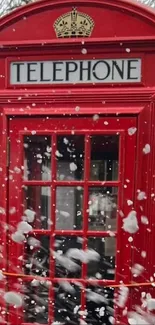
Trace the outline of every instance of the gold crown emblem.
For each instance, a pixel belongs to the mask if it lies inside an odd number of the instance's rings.
[[[84,13],[80,12],[75,8],[73,8],[73,10],[59,17],[54,23],[54,27],[56,34],[57,38],[63,38],[82,37],[89,37],[91,34],[94,27],[94,22],[92,18],[88,15]]]

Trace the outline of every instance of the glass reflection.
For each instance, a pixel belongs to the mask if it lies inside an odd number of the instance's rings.
[[[51,189],[50,187],[42,186],[27,186],[26,188],[25,186],[24,197],[24,210],[28,210],[32,211],[34,215],[34,219],[31,220],[33,221],[28,220],[35,229],[46,229],[50,228],[51,224]],[[26,220],[26,215],[25,218]]]
[[[91,161],[90,176],[90,180],[97,181],[103,181],[101,180],[108,181],[113,181],[118,179],[118,165],[119,143],[119,136],[115,135],[96,135],[91,137]]]
[[[81,229],[82,227],[82,220],[83,200],[83,190],[82,188],[74,187],[57,187],[56,194],[56,229],[59,230],[74,230]]]
[[[80,315],[78,314],[78,310],[80,307],[81,301],[80,297],[81,293],[80,287],[76,285],[70,284],[69,282],[65,281],[64,282],[60,282],[59,285],[55,286],[55,321],[57,322],[61,322],[58,324],[64,324],[68,325],[75,324],[77,325],[80,324]]]
[[[74,135],[76,136],[70,135],[63,135],[57,137],[57,149],[56,153],[57,167],[57,180],[79,180],[83,179],[84,163],[84,136],[80,135]]]
[[[29,283],[30,282],[25,283],[24,290],[24,307],[23,312],[24,318],[24,322],[28,323],[43,324],[48,324],[48,309],[49,297],[48,299],[49,291],[49,285],[50,285],[47,281],[43,281],[39,282],[39,281],[34,279]]]
[[[70,278],[80,278],[81,276],[81,262],[73,255],[71,256],[67,254],[71,253],[70,249],[71,250],[80,249],[82,249],[82,238],[80,238],[72,236],[65,236],[67,237],[60,236],[56,236],[55,247],[55,253],[56,251],[55,258],[55,277],[60,277],[65,278],[63,277]]]
[[[89,230],[108,231],[112,231],[116,230],[116,226],[117,206],[117,188],[107,188],[93,187],[89,189],[89,203],[88,201],[89,209]]]
[[[51,150],[52,152],[51,145],[51,137],[49,136],[37,135],[31,135],[27,136],[24,136],[24,179],[27,180],[50,180],[51,178]]]
[[[87,324],[96,325],[111,325],[112,323],[110,320],[110,316],[114,316],[113,302],[114,296],[114,291],[113,289],[105,288],[88,286],[86,290],[86,294],[87,298],[86,307],[87,313],[85,321]]]
[[[27,238],[27,242],[25,246],[24,265],[24,270],[26,274],[30,275],[34,275],[46,277],[49,276],[49,236],[43,235],[36,237],[33,235]]]
[[[98,261],[89,262],[88,265],[88,277],[99,279],[106,279],[113,280],[115,277],[115,265],[116,245],[116,239],[111,237],[102,238],[98,237],[89,237],[88,240],[88,248],[95,250],[100,256],[100,260]]]

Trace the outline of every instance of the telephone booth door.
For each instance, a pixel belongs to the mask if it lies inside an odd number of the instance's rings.
[[[8,321],[10,325],[55,324],[111,324],[110,316],[121,322],[121,314],[114,299],[116,291],[114,286],[121,283],[129,283],[130,279],[131,251],[131,235],[122,229],[122,218],[132,210],[133,206],[128,204],[128,200],[133,201],[133,191],[136,137],[136,118],[132,117],[125,118],[103,117],[98,118],[86,117],[82,118],[70,117],[66,118],[48,117],[40,117],[36,118],[10,118],[9,123],[9,223],[8,272],[8,290],[18,292],[22,300],[22,306],[9,306]]]

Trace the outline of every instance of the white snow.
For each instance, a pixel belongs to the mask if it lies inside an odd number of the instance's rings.
[[[145,216],[141,216],[141,222],[144,224],[148,225],[149,223],[148,218]]]
[[[129,200],[127,200],[127,202],[128,206],[129,206],[133,205],[133,201]]]
[[[89,249],[85,251],[81,249],[73,248],[72,248],[68,250],[66,255],[67,255],[68,258],[74,258],[81,261],[81,262],[85,263],[89,263],[89,261],[99,261],[100,257],[100,255],[94,250],[89,250]]]
[[[109,317],[109,321],[111,324],[115,324],[115,318],[112,316]]]
[[[95,275],[96,278],[98,279],[102,279],[102,277],[101,273],[97,272]]]
[[[80,106],[76,106],[75,109],[76,113],[77,112],[80,110]]]
[[[99,119],[99,115],[98,114],[94,114],[93,117],[93,121],[97,121]]]
[[[123,227],[122,227],[124,230],[125,231],[132,234],[136,233],[139,229],[137,218],[137,214],[136,211],[132,210],[128,215],[127,217],[123,219]]]
[[[70,259],[66,256],[65,255],[61,255],[61,254],[57,252],[53,252],[53,255],[58,263],[68,270],[70,271],[74,271],[73,272],[78,270],[80,267],[79,265]]]
[[[137,199],[141,201],[142,200],[146,199],[146,193],[143,191],[139,191],[138,196],[137,194]]]
[[[77,169],[77,165],[73,162],[71,163],[70,164],[70,170],[72,171],[76,171]]]
[[[11,214],[15,214],[16,212],[16,208],[15,207],[11,207],[9,210],[10,215]]]
[[[136,263],[132,266],[131,271],[134,277],[136,277],[140,275],[141,275],[144,270],[144,267],[141,265],[137,263]]]
[[[100,257],[99,252],[98,254],[95,250],[91,249],[87,249],[85,253],[86,253],[86,261],[89,261],[87,262],[92,261],[99,261],[100,259]]]
[[[147,307],[149,311],[155,310],[155,299],[153,298],[151,298],[147,300]]]
[[[128,318],[129,325],[136,325],[137,323],[137,321],[136,320],[132,318]]]
[[[70,142],[69,141],[67,138],[64,138],[63,141],[66,145]]]
[[[95,301],[95,303],[99,303],[104,302],[102,303],[108,304],[107,299],[105,298],[106,297],[98,293],[94,292],[90,290],[91,291],[87,291],[87,299],[91,301]]]
[[[74,308],[74,314],[77,314],[78,310],[79,310],[80,306],[76,305]]]
[[[31,132],[32,135],[35,135],[36,133],[35,129],[34,131],[33,129]],[[32,105],[33,105],[33,104],[32,103]]]
[[[82,310],[84,311],[81,310],[77,313],[82,316],[86,316],[88,314],[87,310]]]
[[[5,209],[2,207],[0,207],[0,214],[6,215],[5,214]]]
[[[22,244],[20,243],[23,243],[24,239],[25,241],[25,236],[23,235],[24,234],[19,231],[17,231],[11,235],[11,238],[14,242]]]
[[[133,135],[136,133],[137,129],[136,127],[132,127],[128,129],[128,135],[132,136]]]
[[[20,168],[18,168],[17,166],[15,167],[14,168],[15,173],[19,174],[21,172]]]
[[[28,244],[33,247],[40,247],[40,241],[37,239],[33,237],[29,237],[28,240]]]
[[[129,292],[129,288],[123,285],[121,286],[120,287],[118,293],[118,297],[116,298],[118,298],[116,302],[116,303],[120,308],[124,308],[125,305],[128,298]]]
[[[143,149],[143,153],[146,154],[150,153],[151,149],[150,145],[148,144],[146,144]]]
[[[147,256],[146,251],[142,251],[141,254],[142,257],[145,258],[146,258],[146,254]]]
[[[51,153],[52,149],[50,146],[47,146],[46,151],[49,153]]]
[[[100,318],[102,316],[104,316],[105,312],[105,307],[101,307],[99,311]]]
[[[130,325],[151,325],[155,324],[151,322],[150,324],[150,320],[148,320],[145,318],[146,317],[139,314],[136,312],[130,312],[129,314],[128,321]]]
[[[55,153],[56,157],[63,157],[63,156],[57,149]]]
[[[24,213],[26,216],[26,221],[30,223],[32,223],[34,221],[35,215],[35,211],[28,209],[27,208],[24,212]]]
[[[8,291],[10,292],[6,292],[4,295],[4,299],[6,302],[7,303],[12,305],[16,307],[21,307],[23,303],[23,300],[21,295],[13,291]]]
[[[81,53],[83,54],[87,54],[87,49],[86,48],[82,48]]]
[[[25,234],[29,233],[33,229],[31,225],[29,225],[26,221],[22,221],[18,223],[17,227],[17,231],[18,231],[24,234],[25,232]]]
[[[82,319],[80,319],[80,325],[87,325],[89,324]]]
[[[0,271],[0,281],[4,280],[5,276],[1,270]]]
[[[68,216],[69,218],[70,214],[68,212],[60,210],[59,212],[60,214],[61,215],[67,218]]]
[[[39,281],[35,279],[34,278],[31,282],[31,285],[35,287],[37,287],[39,285]]]
[[[75,290],[73,286],[67,281],[59,281],[59,285],[67,292],[71,293],[71,294],[75,293]]]

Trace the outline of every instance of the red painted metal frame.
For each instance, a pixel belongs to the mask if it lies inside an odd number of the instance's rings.
[[[126,215],[130,210],[125,198],[132,200],[136,211],[140,228],[132,243],[128,243],[128,236],[123,233],[121,229],[122,223],[121,218],[118,218],[119,237],[116,232],[118,247],[122,247],[116,263],[123,268],[117,272],[118,282],[125,279],[126,281],[135,280],[131,278],[127,261],[133,260],[131,265],[138,263],[144,266],[145,270],[142,277],[135,278],[137,282],[149,281],[155,275],[154,239],[155,235],[154,219],[155,211],[155,150],[155,114],[154,95],[155,91],[154,76],[151,70],[154,63],[154,49],[155,41],[154,32],[143,36],[130,36],[130,29],[127,37],[110,37],[98,37],[83,39],[62,39],[16,40],[14,32],[10,40],[9,30],[4,40],[0,42],[1,48],[0,55],[1,69],[7,61],[7,56],[15,60],[31,57],[35,58],[39,57],[44,44],[44,52],[41,60],[46,59],[51,53],[62,58],[62,52],[64,58],[79,57],[84,40],[88,55],[81,55],[80,59],[85,59],[94,55],[110,57],[139,56],[143,59],[142,70],[144,87],[136,85],[118,85],[113,87],[106,85],[99,87],[95,85],[82,87],[78,86],[54,89],[41,87],[36,89],[26,85],[26,89],[13,88],[7,89],[8,81],[4,84],[0,81],[0,104],[1,108],[0,117],[0,165],[3,169],[0,173],[1,195],[0,194],[1,219],[4,223],[8,223],[8,215],[9,207],[7,202],[8,198],[7,141],[7,118],[18,116],[17,123],[13,121],[15,129],[11,135],[12,141],[11,153],[13,157],[11,164],[17,165],[18,153],[22,151],[21,144],[16,142],[15,137],[19,129],[23,130],[26,123],[30,123],[30,118],[42,115],[42,121],[47,116],[51,118],[55,114],[62,116],[72,114],[72,119],[77,113],[75,109],[76,105],[81,106],[77,116],[99,114],[114,115],[116,129],[125,130],[125,135],[120,148],[122,165],[120,166],[122,182],[114,182],[113,185],[120,188],[121,199],[120,204]],[[46,8],[54,12],[56,8],[60,8],[67,4],[69,7],[74,5],[86,7],[90,5],[122,11],[128,15],[141,20],[141,25],[145,22],[155,27],[155,18],[154,11],[138,4],[134,1],[112,0],[80,0],[76,1],[68,0],[48,0],[44,1],[37,1],[31,5],[21,8],[0,20],[0,28],[2,32],[10,26],[10,30],[15,21],[22,20],[24,16],[34,15],[39,11],[43,13]],[[17,189],[21,183],[20,175],[14,175],[14,182],[10,181],[9,193],[11,206],[17,206],[19,211],[12,221],[16,224],[20,215],[21,208],[20,203],[22,199],[18,195]],[[8,249],[8,237],[6,231],[2,228],[0,241],[3,257],[0,261],[1,268],[9,270],[13,267],[7,259]],[[128,115],[137,116],[137,147],[134,147],[136,135],[127,140],[127,124],[134,120],[131,126],[136,125],[135,119]],[[140,296],[144,288],[130,289],[130,307],[141,303]],[[20,272],[21,265],[17,258],[18,254],[23,253],[22,247],[16,251],[16,247],[10,245],[9,249],[12,249],[11,261],[20,267],[13,271]],[[20,325],[20,310],[11,315],[15,310],[11,307],[10,314],[11,325]],[[137,199],[137,190],[144,190],[147,195],[147,199],[140,203]],[[149,222],[148,228],[141,224],[141,214],[148,216]],[[151,152],[148,156],[143,154],[143,149],[146,143],[151,144]],[[10,290],[17,283],[19,279],[8,277],[8,281]],[[64,235],[78,236],[82,235],[82,231],[65,231]],[[88,231],[87,236],[107,236],[105,232],[92,232]],[[51,258],[51,275],[54,283],[58,282],[53,273],[54,262]],[[0,289],[5,290],[6,281],[0,281]],[[1,305],[3,312],[8,312],[2,298]],[[82,308],[85,308],[85,295],[82,291]],[[34,234],[38,236],[42,235],[42,230],[35,229]],[[142,251],[147,251],[146,259],[141,256]],[[80,281],[85,286],[87,280],[83,277]],[[83,265],[82,275],[86,275],[86,267]],[[154,296],[154,288],[146,290]],[[118,117],[122,123],[121,128],[116,122]],[[104,286],[104,281],[98,280],[98,285]],[[131,53],[126,54],[126,48],[131,48]],[[46,182],[40,184],[50,186],[51,182]],[[89,181],[87,185],[97,186],[95,181],[92,185]],[[122,316],[120,320],[121,325],[125,322]],[[54,237],[51,237],[51,247],[54,242]],[[121,311],[116,310],[116,315],[121,315]],[[18,164],[19,168],[22,161],[22,155]],[[46,234],[50,236],[51,230],[47,230]],[[52,320],[52,310],[50,310],[50,320]],[[3,325],[9,320],[7,315]],[[126,183],[126,179],[131,179],[130,183]],[[120,115],[127,115],[125,120]],[[6,66],[8,79],[9,77],[9,72]],[[87,204],[85,195],[85,210]],[[122,240],[128,247],[122,245]],[[114,281],[106,282],[112,285]],[[25,181],[25,185],[32,184]],[[33,185],[39,185],[35,181]],[[108,181],[107,186],[112,185]],[[109,127],[104,126],[106,131]],[[80,185],[84,186],[83,180]],[[76,182],[71,183],[76,186]],[[55,195],[53,190],[53,200]],[[52,298],[53,290],[50,294]],[[23,138],[21,133],[19,137]],[[30,281],[30,278],[24,280]],[[58,185],[56,181],[55,187]],[[61,182],[61,186],[65,184]]]
[[[82,231],[64,231],[54,230],[55,223],[54,221],[51,230],[46,230],[36,229],[31,233],[37,236],[44,234],[50,236],[50,247],[54,248],[54,235],[84,236],[83,248],[86,249],[87,245],[87,238],[90,236],[107,237],[110,233],[103,231],[88,231],[88,186],[101,186],[101,182],[92,182],[88,181],[89,173],[90,145],[89,134],[120,134],[119,165],[119,177],[118,181],[102,182],[102,186],[118,186],[118,206],[126,215],[130,210],[126,202],[129,198],[133,201],[133,181],[135,157],[135,148],[136,134],[129,136],[127,131],[129,127],[136,127],[136,118],[132,117],[126,118],[108,118],[101,118],[95,122],[89,117],[85,122],[85,128],[81,127],[83,120],[82,118],[72,118],[64,119],[52,118],[44,121],[40,118],[34,118],[28,119],[22,118],[10,119],[9,126],[9,133],[11,146],[10,149],[10,164],[9,169],[13,170],[15,166],[19,168],[23,165],[23,135],[31,134],[31,131],[35,129],[38,132],[35,134],[44,134],[53,135],[54,139],[53,143],[54,145],[53,150],[56,151],[56,138],[57,134],[71,134],[72,129],[74,129],[74,134],[85,134],[85,167],[84,180],[81,182],[71,181],[70,183],[63,181],[56,181],[56,162],[54,153],[52,157],[52,178],[51,182],[33,181],[23,181],[22,174],[13,173],[13,178],[10,182],[9,191],[9,207],[15,206],[17,213],[9,216],[9,224],[15,227],[20,220],[23,212],[22,199],[22,185],[48,185],[52,186],[52,203],[55,201],[55,190],[58,185],[75,186],[82,183],[84,190],[84,222]],[[116,269],[116,274],[115,281],[101,280],[88,280],[86,276],[87,274],[87,269],[86,265],[82,265],[82,279],[75,279],[85,286],[89,284],[97,283],[102,286],[105,284],[118,284],[122,281],[126,282],[130,281],[130,273],[129,266],[131,262],[131,245],[128,241],[128,235],[122,231],[122,222],[118,212],[118,219],[117,230],[115,233],[117,240]],[[19,256],[23,254],[23,249],[22,245],[17,244],[11,241],[9,247],[9,259],[8,271],[18,273],[22,272],[22,261],[18,260]],[[24,324],[22,320],[22,309],[15,312],[14,308],[10,308],[8,321],[12,324],[20,325]],[[50,263],[50,275],[53,283],[57,283],[60,279],[55,278],[53,273],[54,265],[54,260],[51,256]],[[84,290],[82,290],[81,297],[82,310],[86,309],[85,308],[86,299]],[[53,310],[51,302],[49,302],[49,325],[53,320]],[[19,281],[9,277],[9,288],[14,288]],[[51,285],[50,292],[51,299],[54,299],[54,292]],[[55,216],[55,206],[52,204],[52,216]],[[76,280],[66,278],[60,280],[73,282]],[[105,127],[104,122],[108,120],[109,125]],[[128,156],[132,156],[132,161],[128,162]],[[126,245],[126,251],[122,250],[121,247]],[[25,281],[31,281],[28,276]],[[116,318],[119,312],[116,309]],[[126,183],[127,178],[131,183]],[[127,188],[123,186],[127,184]],[[35,278],[32,275],[31,279]]]

